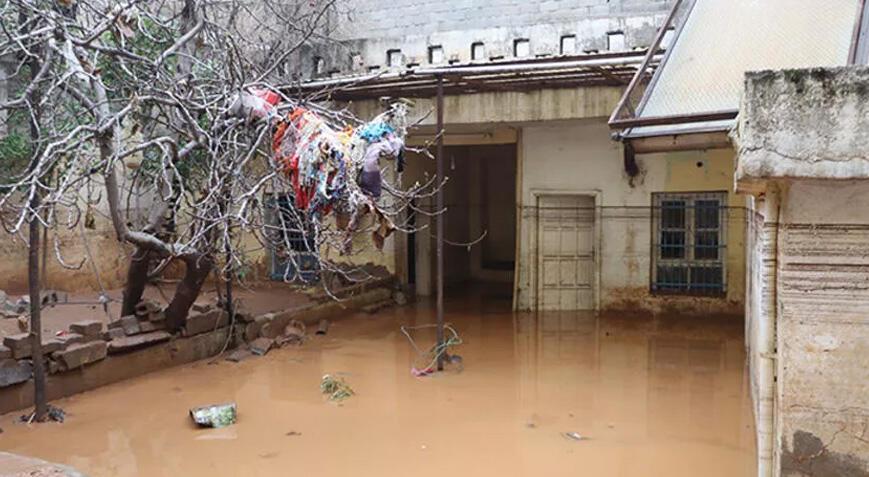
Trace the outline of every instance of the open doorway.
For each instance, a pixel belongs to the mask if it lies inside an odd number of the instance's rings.
[[[516,249],[516,187],[517,149],[515,144],[445,146],[445,166],[448,179],[444,189],[445,212],[443,216],[445,222],[444,275],[445,291],[448,297],[473,291],[481,293],[490,298],[511,301]],[[414,284],[418,295],[434,295],[436,279],[436,245],[435,240],[436,218],[416,216],[418,225],[429,224],[427,229],[408,237],[407,249],[407,267],[409,284]],[[435,161],[426,161],[424,170],[410,171],[421,179],[427,174],[434,174]],[[424,209],[434,211],[434,197]]]

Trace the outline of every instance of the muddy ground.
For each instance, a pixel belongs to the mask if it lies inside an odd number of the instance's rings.
[[[432,476],[455,475],[492,476],[749,476],[754,468],[754,432],[747,389],[742,320],[635,316],[597,316],[586,313],[515,314],[501,297],[475,293],[447,302],[447,317],[466,342],[455,350],[463,359],[464,369],[419,379],[410,374],[411,365],[422,366],[398,326],[434,322],[434,312],[427,302],[349,317],[334,323],[326,337],[313,337],[302,346],[278,349],[261,358],[214,364],[199,362],[99,389],[56,402],[68,412],[66,423],[29,426],[15,423],[19,413],[0,416],[0,445],[4,450],[71,465],[91,476],[147,475],[152,476],[312,475],[331,476]],[[217,430],[195,428],[187,414],[189,407],[226,401],[239,403],[238,424]],[[339,405],[325,400],[319,389],[320,378],[327,373],[344,377],[357,394]],[[421,345],[434,342],[431,333],[416,333]],[[584,438],[578,441],[563,435],[576,432]]]

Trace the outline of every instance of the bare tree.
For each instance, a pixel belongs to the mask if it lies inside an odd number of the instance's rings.
[[[380,157],[375,144],[398,162],[406,127],[404,102],[386,104],[384,113],[366,126],[345,111],[333,111],[287,96],[275,85],[287,83],[295,53],[313,38],[324,37],[323,25],[335,1],[287,1],[0,0],[0,57],[12,64],[7,80],[16,86],[0,106],[13,130],[15,121],[25,117],[32,127],[29,159],[0,172],[0,221],[8,234],[21,235],[28,224],[31,249],[31,285],[36,286],[32,314],[36,362],[41,364],[37,276],[38,227],[73,229],[90,220],[96,204],[83,190],[103,189],[108,216],[119,241],[132,246],[121,315],[132,314],[149,280],[173,261],[183,262],[186,270],[165,311],[170,328],[179,329],[215,265],[222,267],[225,275],[246,262],[241,240],[251,236],[265,248],[287,250],[287,260],[296,260],[299,244],[289,242],[293,234],[302,236],[306,255],[316,261],[315,269],[357,280],[361,275],[333,258],[351,252],[352,236],[371,231],[379,244],[393,229],[406,230],[403,218],[413,199],[434,193],[434,182],[402,189],[399,181],[386,181],[374,191],[356,178]],[[300,266],[288,268],[285,280],[299,280]],[[55,242],[55,258],[65,266],[69,265]],[[37,404],[37,419],[45,412]]]

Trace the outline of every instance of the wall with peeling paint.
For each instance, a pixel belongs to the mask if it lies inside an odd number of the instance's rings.
[[[109,217],[106,196],[101,182],[95,181],[92,185],[82,187],[81,198],[76,208],[58,206],[53,219],[57,226],[50,229],[45,243],[40,244],[47,250],[46,273],[43,282],[46,288],[70,291],[99,290],[100,284],[107,289],[116,288],[123,284],[126,274],[128,253],[132,250],[121,245],[118,241]],[[28,272],[28,226],[24,223],[19,234],[11,235],[0,229],[0,289],[13,294],[25,294],[27,290]],[[144,210],[148,202],[143,198],[130,201],[131,220],[136,220],[136,210]],[[121,184],[126,184],[126,180],[120,172],[118,176]],[[41,234],[40,241],[47,237]],[[87,260],[90,255],[94,262]]]
[[[746,77],[746,87],[735,137],[738,153],[736,188],[752,195],[759,216],[749,234],[747,330],[752,391],[759,431],[759,475],[792,477],[869,476],[869,284],[869,175],[866,168],[866,146],[869,142],[865,111],[869,104],[869,68],[834,68],[750,73]],[[764,378],[764,363],[774,363],[774,377]],[[771,343],[766,351],[763,333],[771,329]]]
[[[863,181],[827,183],[800,181],[790,184],[782,204],[778,290],[779,315],[777,320],[779,433],[782,440],[782,476],[869,475],[869,317],[869,201],[869,183]],[[862,466],[837,468],[832,462],[827,471],[821,472],[810,462],[802,462],[799,445],[800,432],[810,435],[822,442],[828,457],[833,453],[862,460]],[[861,467],[864,474],[843,471]]]
[[[626,51],[649,46],[657,29],[668,13],[674,0],[550,0],[543,2],[512,0],[443,0],[439,2],[421,2],[417,0],[341,0],[336,2],[327,19],[326,32],[335,41],[321,42],[303,47],[297,67],[304,78],[340,73],[387,70],[390,66],[389,51],[394,51],[393,60],[406,65],[415,64],[445,63],[449,61],[483,61],[520,56],[548,56],[580,54],[586,51]],[[516,51],[515,40],[527,40],[527,50]],[[438,54],[432,56],[430,48],[437,48]]]

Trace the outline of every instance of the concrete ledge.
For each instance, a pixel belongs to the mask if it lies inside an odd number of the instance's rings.
[[[174,336],[172,340],[123,354],[111,355],[104,359],[71,371],[48,375],[47,380],[47,394],[49,401],[58,399],[152,372],[212,357],[221,351],[231,328],[223,327],[213,331],[189,337]],[[350,297],[341,301],[331,301],[271,314],[271,325],[264,330],[263,336],[275,338],[291,320],[298,320],[311,327],[322,319],[340,319],[359,310],[364,306],[384,300],[391,295],[391,289],[381,287],[389,280],[372,289],[373,283],[347,293]],[[33,406],[33,382],[28,382],[0,389],[0,415]],[[244,333],[237,333],[230,348],[240,344],[239,337]],[[239,330],[244,330],[244,323],[239,323]]]
[[[785,179],[869,179],[869,67],[838,67],[752,72],[746,74],[745,89],[736,130],[732,135],[738,151],[737,167],[735,178],[739,189],[750,190],[757,181]]]

